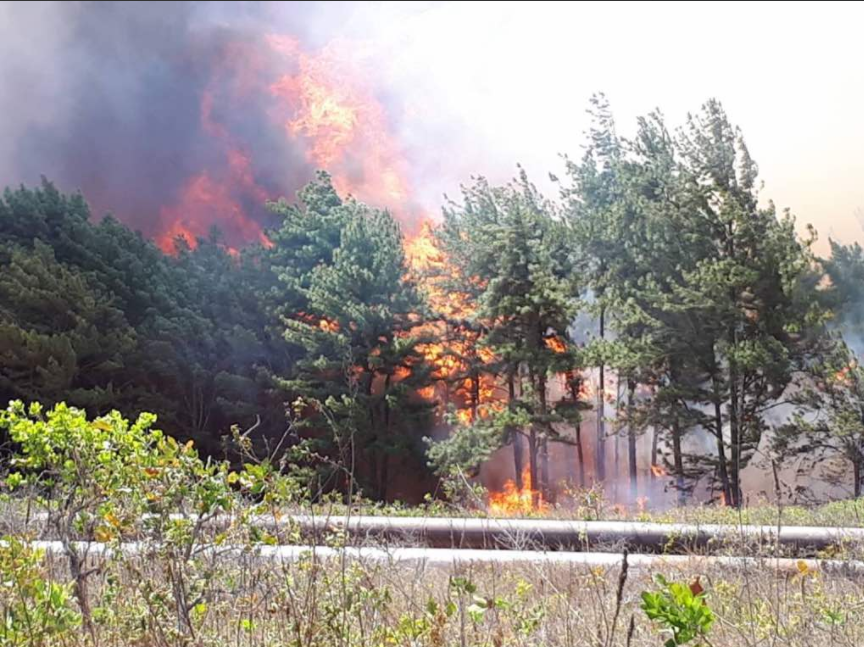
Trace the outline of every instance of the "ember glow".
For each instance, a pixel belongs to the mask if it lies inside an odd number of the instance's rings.
[[[543,501],[541,493],[532,488],[530,469],[526,466],[522,473],[522,489],[518,488],[514,480],[507,480],[501,492],[490,492],[488,496],[488,508],[491,513],[502,515],[511,515],[525,514],[546,509],[548,505]],[[534,506],[534,500],[538,501],[537,507]]]
[[[658,464],[653,464],[650,468],[652,475],[659,478],[662,477],[667,476],[667,472],[664,467]]]
[[[557,337],[546,337],[544,340],[545,345],[551,350],[557,353],[562,353],[566,352],[567,347],[563,341]]]
[[[847,386],[851,384],[852,380],[850,374],[857,368],[857,364],[853,359],[849,364],[838,371],[834,374],[833,378],[836,383],[839,383]]]

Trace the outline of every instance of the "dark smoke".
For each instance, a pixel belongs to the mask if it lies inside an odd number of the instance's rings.
[[[274,25],[267,4],[251,3],[10,3],[0,7],[0,115],[0,184],[35,183],[44,175],[65,190],[81,189],[97,215],[109,211],[147,236],[157,236],[167,225],[159,220],[161,209],[177,203],[189,178],[204,172],[218,185],[230,182],[229,150],[238,149],[251,160],[252,180],[268,197],[291,196],[313,173],[301,151],[292,146],[268,111],[264,89],[272,79],[272,56],[263,37]],[[316,8],[298,4],[280,7],[279,29],[303,40],[309,13]],[[232,197],[252,219],[265,223],[267,216],[257,192],[241,186],[232,186]],[[216,221],[230,244],[242,243],[243,234],[226,218]],[[209,91],[213,96],[210,129],[202,118],[202,100]]]

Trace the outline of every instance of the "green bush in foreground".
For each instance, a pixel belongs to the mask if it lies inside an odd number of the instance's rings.
[[[7,537],[0,544],[0,645],[11,647],[19,646],[40,647],[51,642],[52,638],[59,637],[74,630],[80,625],[81,617],[75,610],[70,586],[50,581],[42,566],[43,552],[30,547],[19,539]]]
[[[695,639],[705,637],[714,621],[714,614],[705,601],[705,594],[698,580],[689,585],[676,582],[669,582],[659,573],[654,579],[660,590],[643,592],[641,607],[649,619],[658,623],[666,630],[671,631],[672,637],[664,643],[665,647],[673,647],[685,644]]]
[[[95,631],[88,593],[89,579],[100,569],[92,567],[87,548],[74,540],[90,537],[100,542],[117,543],[127,537],[138,537],[144,528],[168,566],[178,625],[187,634],[191,629],[194,606],[188,603],[193,591],[201,588],[212,573],[191,568],[190,563],[202,546],[202,535],[208,521],[219,514],[237,512],[238,522],[231,528],[249,542],[276,542],[243,520],[263,507],[282,503],[294,491],[286,486],[269,460],[247,465],[241,472],[232,471],[226,462],[202,461],[191,443],[182,444],[152,427],[156,416],[144,413],[132,424],[116,411],[89,421],[85,412],[61,403],[46,413],[38,402],[27,406],[14,400],[5,411],[0,411],[0,428],[6,428],[17,447],[5,485],[12,489],[28,486],[37,493],[32,502],[48,514],[48,526],[62,544],[83,624],[92,637]],[[242,493],[254,494],[260,504],[237,506]],[[216,536],[215,542],[225,541],[225,536]],[[51,592],[52,600],[61,592]]]

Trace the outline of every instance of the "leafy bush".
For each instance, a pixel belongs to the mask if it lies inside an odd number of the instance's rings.
[[[25,542],[13,537],[6,537],[0,544],[0,645],[11,647],[21,646],[34,647],[50,644],[52,639],[59,639],[73,631],[80,625],[81,617],[73,607],[71,586],[49,580],[41,565],[43,560],[42,551],[33,549]]]
[[[642,593],[642,602],[641,607],[648,617],[672,633],[672,637],[664,643],[665,647],[672,647],[685,644],[695,639],[705,637],[714,621],[714,614],[705,601],[705,594],[698,579],[690,585],[668,581],[659,573],[654,579],[660,590],[652,592],[648,591]]]

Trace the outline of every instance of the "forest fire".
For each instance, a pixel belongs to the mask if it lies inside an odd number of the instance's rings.
[[[436,386],[422,390],[421,397],[439,400],[441,413],[453,407],[457,422],[467,426],[502,404],[495,402],[496,380],[472,367],[489,363],[494,358],[488,349],[478,346],[479,335],[468,323],[475,308],[469,295],[453,288],[461,279],[435,241],[433,222],[413,202],[406,157],[391,128],[387,111],[371,90],[364,73],[356,68],[350,42],[335,42],[311,51],[296,37],[283,34],[267,34],[260,42],[232,41],[221,48],[210,78],[200,97],[199,118],[201,132],[209,139],[216,153],[209,167],[189,177],[173,204],[161,208],[157,243],[166,253],[176,253],[178,237],[192,248],[216,224],[233,246],[248,243],[271,245],[259,220],[249,214],[255,209],[284,192],[268,187],[259,179],[262,171],[244,130],[230,120],[233,112],[245,105],[262,106],[273,139],[301,154],[307,169],[326,169],[339,195],[352,196],[375,207],[393,209],[405,233],[405,255],[411,277],[425,293],[437,318],[418,331],[435,340],[422,346],[423,355],[435,368]],[[339,330],[335,323],[323,320],[312,322],[326,332]],[[559,353],[565,348],[559,339],[546,340]]]
[[[663,477],[668,475],[666,469],[662,466],[658,464],[653,464],[649,467],[653,476],[658,478]]]
[[[271,49],[297,70],[292,73],[285,73],[269,85],[268,92],[277,101],[272,112],[281,123],[286,136],[291,140],[303,144],[308,162],[331,173],[335,188],[342,194],[351,194],[375,206],[396,208],[405,226],[409,224],[405,210],[411,210],[411,192],[407,177],[407,163],[400,147],[390,132],[384,108],[364,84],[363,77],[350,64],[351,57],[340,51],[337,45],[331,45],[314,54],[303,51],[298,41],[290,36],[271,34],[265,38]]]
[[[368,78],[355,64],[356,54],[349,42],[339,41],[311,50],[292,35],[268,34],[258,39],[239,37],[220,43],[209,54],[207,78],[199,94],[196,133],[201,140],[198,148],[208,151],[194,162],[200,166],[184,178],[167,203],[161,205],[158,220],[146,226],[164,253],[176,253],[175,243],[179,236],[192,248],[216,226],[231,249],[251,243],[270,244],[264,232],[272,219],[266,214],[265,202],[283,196],[289,199],[320,168],[332,176],[333,185],[342,196],[351,195],[375,207],[394,209],[406,233],[415,232],[424,216],[413,200],[407,158],[392,131],[386,108],[373,93]],[[282,163],[273,157],[273,150],[281,150]]]
[[[449,419],[461,426],[473,425],[506,406],[508,387],[500,375],[486,368],[495,361],[494,353],[482,343],[482,323],[476,322],[475,287],[453,267],[436,239],[433,220],[420,208],[412,182],[409,156],[399,137],[394,120],[400,115],[375,89],[368,70],[362,70],[362,47],[356,42],[337,39],[321,47],[296,34],[227,32],[201,35],[188,56],[195,61],[195,84],[190,84],[184,122],[189,153],[168,142],[159,159],[171,160],[172,182],[159,190],[158,205],[136,224],[167,254],[175,255],[209,237],[215,228],[220,232],[219,246],[236,258],[245,245],[273,246],[266,233],[279,219],[267,210],[266,202],[282,197],[292,203],[296,192],[314,178],[315,170],[326,170],[341,198],[353,197],[375,208],[390,208],[402,227],[409,276],[425,294],[433,315],[418,333],[430,338],[420,349],[433,368],[434,385],[420,390],[419,396],[437,404],[438,423]],[[296,311],[292,318],[326,334],[340,331],[338,322]],[[508,506],[508,499],[531,498],[530,478],[525,489],[502,492],[499,505]],[[544,343],[557,354],[566,352],[566,340],[550,337]],[[137,216],[123,216],[133,222]]]
[[[492,514],[508,515],[525,514],[544,510],[547,506],[540,493],[532,488],[530,469],[526,467],[522,473],[523,488],[518,488],[514,480],[508,479],[500,492],[490,492],[488,496],[488,509]]]
[[[321,319],[318,324],[320,329],[325,332],[339,332],[339,326],[338,322],[332,322],[325,319]]]
[[[544,339],[545,346],[554,352],[558,353],[562,353],[566,352],[566,344],[560,339],[556,337],[548,337]]]
[[[459,273],[449,262],[446,255],[438,246],[431,221],[425,220],[417,234],[406,239],[405,255],[412,277],[424,292],[438,319],[427,324],[423,332],[433,338],[443,340],[424,344],[421,349],[427,361],[434,365],[439,387],[432,391],[441,398],[442,404],[456,405],[455,418],[462,425],[468,425],[480,418],[486,417],[490,410],[504,406],[496,396],[497,386],[492,376],[471,371],[471,364],[489,364],[495,356],[489,349],[476,345],[480,334],[466,325],[465,321],[476,312],[469,295],[455,287],[462,281]]]

